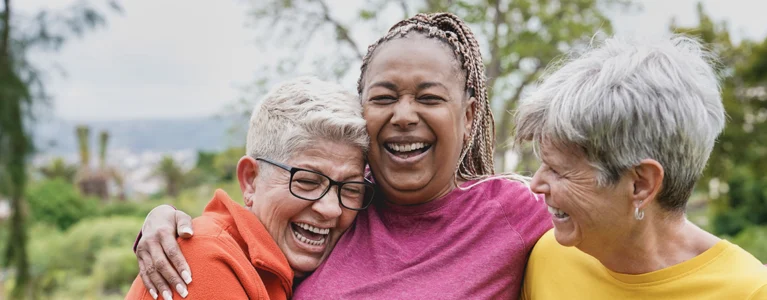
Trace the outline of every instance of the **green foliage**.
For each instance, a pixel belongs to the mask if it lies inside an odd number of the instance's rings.
[[[184,173],[181,168],[176,162],[173,157],[169,155],[165,155],[158,164],[154,172],[155,176],[159,176],[165,181],[166,185],[166,193],[172,197],[176,197],[177,196],[183,182],[184,177]]]
[[[77,171],[77,166],[67,164],[62,158],[58,157],[50,161],[49,165],[40,168],[40,172],[48,179],[55,179],[59,178],[65,181],[70,183],[74,182],[74,178]]]
[[[132,202],[122,201],[117,201],[105,204],[100,209],[98,215],[101,217],[120,216],[124,216],[140,218],[145,218],[153,208],[164,203],[153,201]]]
[[[97,255],[93,272],[93,286],[95,290],[105,291],[107,293],[114,293],[125,294],[136,277],[139,271],[135,255],[130,247],[113,247],[102,249]]]
[[[29,204],[32,220],[53,225],[62,230],[65,230],[82,219],[97,215],[99,201],[92,198],[81,197],[72,184],[68,183],[61,179],[44,181],[30,188],[26,197]]]
[[[767,73],[763,67],[767,62],[767,40],[760,43],[746,40],[738,44],[732,42],[727,25],[723,22],[717,23],[706,13],[703,5],[699,4],[697,8],[699,22],[697,26],[690,28],[677,27],[672,22],[671,31],[699,37],[721,60],[717,66],[722,78],[722,101],[728,117],[728,122],[722,134],[715,145],[699,187],[715,197],[712,206],[713,213],[711,228],[715,234],[734,235],[751,226],[767,224],[767,172],[767,162],[764,158],[767,154],[767,92]],[[727,185],[714,185],[714,190],[708,190],[710,182],[721,182]]]
[[[747,228],[730,241],[740,246],[753,255],[763,263],[767,263],[767,226],[753,226]]]
[[[220,153],[215,156],[213,165],[216,173],[219,177],[219,181],[230,181],[236,179],[235,175],[237,164],[242,156],[246,154],[245,147],[234,147],[226,150]]]
[[[34,279],[34,289],[43,295],[59,295],[54,298],[67,298],[74,295],[99,295],[109,291],[121,291],[138,273],[135,256],[132,256],[132,245],[143,221],[141,217],[113,217],[97,218],[81,221],[63,233],[52,227],[40,224],[32,228],[31,233],[30,254]],[[128,264],[132,260],[132,267]]]
[[[748,169],[740,168],[731,178],[728,183],[729,190],[726,196],[717,203],[713,220],[712,228],[715,234],[734,235],[739,233],[750,226],[757,225],[767,225],[767,187],[767,177],[758,177],[750,173]]]

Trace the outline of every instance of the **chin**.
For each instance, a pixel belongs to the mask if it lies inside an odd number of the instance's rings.
[[[577,246],[580,242],[580,235],[576,232],[572,231],[572,230],[564,232],[559,230],[555,226],[554,231],[554,235],[557,242],[563,246],[569,247],[573,247]]]
[[[290,265],[294,272],[296,277],[304,277],[313,272],[320,265],[320,260],[315,258],[301,257],[289,257],[288,260]]]

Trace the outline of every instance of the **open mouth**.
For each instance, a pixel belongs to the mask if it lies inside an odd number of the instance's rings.
[[[427,151],[433,146],[428,143],[418,142],[416,143],[385,143],[384,146],[387,151],[392,154],[398,157],[405,159],[419,155]]]
[[[321,228],[315,227],[311,225],[303,223],[291,223],[291,226],[293,234],[299,241],[308,245],[315,246],[319,246],[323,245],[327,242],[330,229],[328,228]]]
[[[560,209],[552,206],[548,205],[548,210],[555,218],[562,219],[566,219],[570,216],[569,215]]]

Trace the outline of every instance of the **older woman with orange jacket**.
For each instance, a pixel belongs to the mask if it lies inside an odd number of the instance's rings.
[[[364,180],[365,154],[368,142],[361,106],[356,97],[346,92],[338,85],[311,78],[300,78],[279,85],[267,95],[253,112],[247,137],[247,153],[239,160],[236,171],[242,194],[244,206],[234,201],[222,190],[217,190],[201,216],[192,221],[196,232],[193,238],[179,240],[180,248],[190,267],[196,271],[193,284],[176,286],[177,295],[189,299],[286,299],[291,297],[294,277],[301,278],[315,269],[327,256],[344,231],[350,226],[358,211],[367,207],[373,199],[372,185]],[[156,286],[138,276],[125,299],[172,299],[170,288]],[[191,274],[185,272],[180,275],[188,283],[192,282]],[[150,255],[143,249],[138,249],[138,255]],[[143,273],[158,273],[143,269]]]

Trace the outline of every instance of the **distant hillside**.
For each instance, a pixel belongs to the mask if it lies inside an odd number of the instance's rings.
[[[100,131],[107,130],[110,134],[109,149],[127,149],[137,153],[148,151],[174,151],[192,149],[211,151],[218,151],[231,146],[244,144],[244,133],[247,127],[247,121],[239,116],[222,117],[191,118],[179,119],[156,119],[121,121],[105,121],[81,122],[66,120],[55,120],[39,121],[35,129],[35,141],[39,152],[54,154],[68,154],[77,152],[77,142],[75,132],[75,126],[82,124],[89,125],[91,129],[91,149],[95,155],[97,151],[97,138]]]

